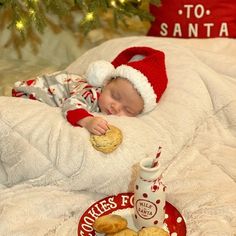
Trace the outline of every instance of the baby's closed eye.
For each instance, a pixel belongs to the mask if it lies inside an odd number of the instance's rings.
[[[118,101],[121,99],[120,94],[116,92],[112,92],[111,97],[112,95],[112,98]]]

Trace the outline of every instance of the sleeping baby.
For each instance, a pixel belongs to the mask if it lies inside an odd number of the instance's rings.
[[[97,61],[90,64],[84,77],[62,71],[47,75],[42,75],[30,80],[16,82],[12,91],[12,96],[33,99],[47,104],[51,106],[60,107],[65,118],[72,125],[86,128],[91,134],[102,135],[109,129],[107,121],[102,117],[93,115],[92,112],[101,112],[107,115],[127,116],[134,117],[142,113],[148,112],[154,109],[166,88],[168,82],[165,65],[165,58],[164,53],[149,47],[130,47],[121,52],[111,63],[103,60]]]

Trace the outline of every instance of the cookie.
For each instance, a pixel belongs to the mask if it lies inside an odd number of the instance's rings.
[[[159,227],[146,227],[148,228],[144,228],[138,232],[138,236],[169,236],[168,232],[167,232],[163,229]]]
[[[126,219],[118,215],[106,215],[104,216],[98,217],[95,221],[93,225],[93,229],[97,232],[99,233],[110,234],[116,233],[126,228],[128,223]]]
[[[90,142],[91,142],[93,147],[97,150],[104,153],[110,153],[114,151],[121,143],[123,138],[121,130],[114,126],[110,125],[109,124],[109,128],[107,131],[104,135],[95,135],[91,134],[90,138]]]
[[[106,234],[106,236],[137,236],[138,235],[136,231],[135,231],[131,229],[127,228],[125,229],[124,229],[116,233],[112,234]]]

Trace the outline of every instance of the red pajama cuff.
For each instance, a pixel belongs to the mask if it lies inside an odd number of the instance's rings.
[[[77,122],[82,119],[89,116],[94,116],[92,115],[85,110],[83,109],[74,109],[76,110],[71,110],[67,112],[67,117],[66,115],[67,120],[71,125],[76,126],[80,126]]]

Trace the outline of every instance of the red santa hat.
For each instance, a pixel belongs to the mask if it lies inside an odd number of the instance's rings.
[[[165,63],[165,56],[163,52],[149,47],[137,47],[128,48],[121,52],[111,63],[107,61],[102,60],[94,62],[90,64],[86,73],[86,77],[89,84],[96,86],[102,86],[104,82],[112,78],[116,77],[120,77],[128,80],[132,83],[134,87],[140,94],[144,102],[144,106],[143,113],[150,111],[155,108],[157,103],[161,97],[167,86],[168,79],[167,78]]]

